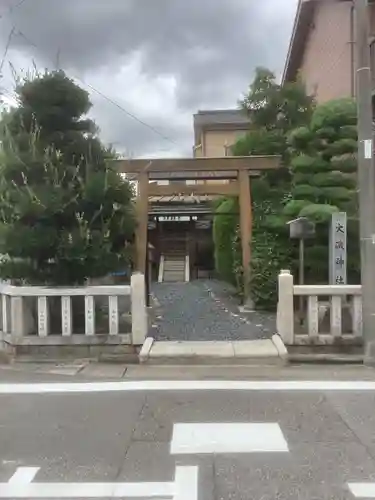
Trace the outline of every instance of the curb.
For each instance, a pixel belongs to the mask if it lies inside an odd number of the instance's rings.
[[[177,365],[263,365],[285,364],[280,352],[284,353],[285,358],[285,346],[281,345],[276,346],[272,339],[260,339],[249,341],[156,341],[152,338],[148,338],[143,345],[139,356],[139,360],[141,364],[164,365],[168,364]]]
[[[278,334],[274,334],[271,338],[271,339],[277,350],[280,358],[286,363],[289,361],[289,354],[285,345],[280,335]]]
[[[290,364],[313,364],[320,365],[318,364],[345,365],[364,365],[364,355],[351,355],[329,354],[297,354],[289,354],[288,359]]]
[[[11,364],[12,360],[9,354],[8,355],[5,351],[0,349],[0,366],[3,365],[7,365]]]
[[[12,348],[3,340],[2,333],[0,333],[0,365],[8,365],[12,363],[13,361],[14,356],[13,355]]]
[[[150,352],[154,342],[154,338],[152,337],[147,337],[144,343],[143,344],[138,356],[139,358],[139,362],[141,363],[145,363],[149,360]]]

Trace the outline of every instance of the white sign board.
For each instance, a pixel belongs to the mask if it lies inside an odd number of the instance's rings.
[[[343,211],[332,214],[330,233],[330,246],[329,250],[330,262],[330,284],[337,285],[343,285],[347,283],[347,214]]]
[[[373,146],[373,142],[372,139],[367,139],[365,140],[364,141],[364,158],[367,159],[371,159],[372,157]]]
[[[159,216],[158,219],[159,222],[188,222],[192,219],[191,218],[190,216],[185,216],[181,215],[183,216]]]

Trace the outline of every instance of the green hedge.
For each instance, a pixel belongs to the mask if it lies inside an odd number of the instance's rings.
[[[232,248],[232,243],[235,235],[238,222],[238,199],[234,197],[232,198],[225,198],[216,207],[213,225],[213,236],[215,252],[214,251],[215,263],[215,268],[220,278],[231,283],[235,284],[234,265],[234,260]]]
[[[294,245],[289,239],[286,223],[287,217],[280,215],[282,202],[280,194],[269,189],[267,193],[260,193],[263,187],[261,180],[257,180],[254,184],[252,191],[253,203],[253,226],[251,256],[251,292],[255,305],[259,309],[275,309],[277,301],[277,279],[281,268],[293,269],[293,263]],[[237,198],[226,198],[216,205],[213,234],[215,253],[215,268],[220,278],[235,285],[239,294],[243,294],[243,278],[242,257]],[[257,201],[258,198],[265,199],[261,202]]]

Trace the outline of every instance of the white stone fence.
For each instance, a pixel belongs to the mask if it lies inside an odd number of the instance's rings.
[[[145,294],[145,282],[143,274],[137,273],[132,275],[130,285],[91,286],[83,287],[57,288],[30,286],[14,286],[2,283],[0,287],[1,301],[0,307],[1,313],[1,325],[0,342],[13,346],[33,346],[96,345],[130,345],[137,346],[142,345],[147,335],[148,324]],[[79,297],[84,298],[84,332],[78,332],[74,330],[72,298]],[[119,299],[127,296],[130,300],[131,326],[126,333],[121,331],[121,318],[119,306]],[[95,318],[96,302],[100,299],[101,305],[105,300],[108,313],[108,326],[98,332]],[[61,327],[59,334],[51,330],[50,311],[52,302],[60,307]],[[30,305],[32,301],[37,302],[36,317],[34,317]]]
[[[361,285],[294,285],[293,277],[288,270],[282,270],[278,279],[277,331],[286,345],[323,344],[332,344],[338,341],[360,341],[362,337],[362,292]],[[299,331],[295,313],[295,296],[305,296],[307,301],[306,316],[306,331]],[[320,331],[324,325],[324,320],[329,318],[328,327],[325,331]]]

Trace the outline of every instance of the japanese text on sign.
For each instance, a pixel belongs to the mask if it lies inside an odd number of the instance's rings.
[[[347,280],[347,217],[345,212],[339,212],[332,215],[330,241],[330,280],[332,284],[338,284],[336,285],[346,284]]]

